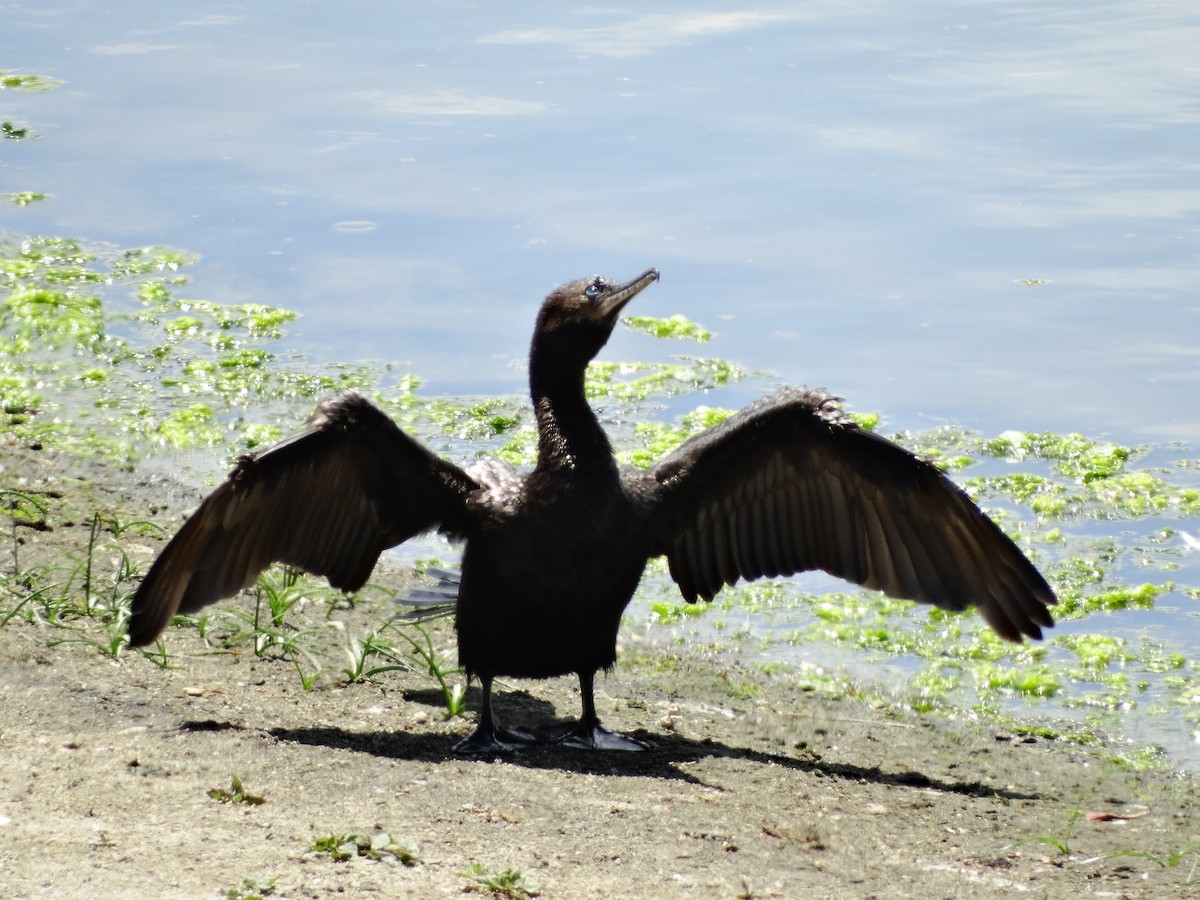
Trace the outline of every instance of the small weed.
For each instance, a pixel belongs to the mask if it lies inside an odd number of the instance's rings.
[[[489,893],[495,896],[507,897],[516,900],[535,897],[540,894],[540,888],[517,869],[492,870],[481,864],[475,863],[468,872],[462,874],[471,881],[464,890],[468,892]]]
[[[265,803],[265,797],[258,795],[254,795],[246,792],[239,777],[234,775],[231,780],[231,785],[229,789],[215,788],[208,790],[208,796],[222,803],[232,803],[252,805],[260,805]]]
[[[412,660],[417,660],[438,683],[443,694],[448,717],[452,718],[461,716],[466,712],[465,695],[465,687],[460,681],[451,685],[450,680],[453,676],[463,673],[461,669],[448,667],[435,648],[432,638],[427,630],[418,624],[399,625],[393,621],[384,626],[390,628],[408,643],[412,651]],[[420,639],[412,637],[411,630],[420,635]]]
[[[1062,836],[1058,837],[1051,835],[1040,835],[1028,837],[1015,842],[1014,846],[1030,843],[1044,843],[1056,849],[1061,856],[1069,857],[1071,853],[1070,842],[1077,824],[1083,815],[1082,804],[1082,796],[1068,816],[1066,828]]]
[[[33,492],[10,489],[0,489],[0,505],[8,510],[11,526],[11,546],[12,568],[14,574],[20,571],[19,549],[20,543],[17,530],[19,525],[43,529],[47,527],[45,521],[49,507],[46,501]]]
[[[271,645],[286,646],[288,642],[283,636],[287,615],[293,607],[307,596],[307,592],[300,586],[301,570],[288,566],[280,566],[269,569],[258,578],[255,587],[255,602],[252,631],[244,636],[253,638],[255,654],[261,657]],[[269,625],[263,620],[264,602],[269,615]]]
[[[371,836],[354,834],[344,835],[331,835],[315,838],[310,845],[310,853],[314,855],[328,856],[335,861],[344,861],[357,857],[361,857],[374,860],[394,859],[406,866],[414,866],[418,859],[416,846],[412,842],[402,841],[387,833],[381,832]]]
[[[1146,851],[1133,850],[1115,851],[1084,861],[1089,862],[1118,858],[1138,858],[1147,860],[1165,868],[1172,868],[1177,867],[1189,856],[1195,857],[1192,861],[1192,866],[1184,883],[1191,884],[1197,879],[1197,869],[1200,869],[1200,844],[1191,843],[1165,857]]]
[[[270,568],[257,579],[255,586],[256,601],[252,614],[233,609],[229,615],[248,626],[223,641],[226,647],[245,641],[251,641],[255,655],[261,658],[273,649],[292,659],[304,681],[305,677],[298,661],[298,656],[303,656],[312,664],[316,665],[300,644],[302,639],[316,632],[312,630],[298,630],[287,622],[288,615],[294,607],[306,600],[331,592],[330,588],[318,585],[300,570],[290,566],[278,566]],[[310,685],[321,672],[307,677]],[[203,631],[208,631],[206,622]]]
[[[118,613],[118,617],[114,622],[105,624],[103,636],[98,638],[85,635],[69,638],[48,641],[46,645],[51,647],[63,644],[77,643],[93,648],[102,655],[112,659],[118,659],[126,646],[126,629],[127,613]],[[149,657],[154,660],[153,656]]]
[[[358,855],[358,835],[339,835],[335,834],[313,839],[309,849],[311,854],[320,855],[328,855],[333,861],[345,861],[353,858]]]
[[[100,624],[103,634],[98,636],[88,630],[76,636],[47,642],[51,646],[63,643],[83,643],[114,659],[119,657],[125,645],[124,635],[129,612],[129,599],[141,574],[120,540],[121,535],[132,528],[154,527],[142,522],[122,523],[109,514],[96,511],[91,518],[85,556],[70,566],[42,566],[19,569],[15,536],[13,554],[14,574],[5,580],[9,590],[21,597],[13,607],[0,613],[0,627],[20,614],[29,622],[41,622],[60,629],[74,629],[73,619],[84,618]],[[9,504],[34,502],[34,510],[46,508],[30,495],[7,492]]]
[[[143,657],[163,669],[174,668],[170,662],[169,655],[164,642],[160,638],[152,648],[138,648]]]
[[[238,886],[227,890],[223,896],[228,900],[257,900],[276,895],[276,879],[272,878],[261,884],[252,878],[243,878]]]
[[[350,634],[347,652],[350,664],[342,669],[348,684],[369,680],[382,673],[390,671],[411,671],[412,666],[402,659],[394,646],[380,637],[380,630],[374,630],[363,639]],[[378,657],[389,661],[382,665],[369,666],[370,659]]]
[[[314,690],[317,680],[328,670],[321,667],[318,661],[309,653],[301,648],[295,648],[291,655],[291,660],[300,679],[302,689],[307,692]],[[307,673],[301,664],[301,657],[313,668]]]

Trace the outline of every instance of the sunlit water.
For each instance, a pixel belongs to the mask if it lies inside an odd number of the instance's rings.
[[[53,197],[25,208],[0,205],[0,231],[68,236],[119,246],[168,245],[199,253],[190,291],[223,302],[260,302],[300,310],[288,346],[313,361],[390,360],[422,377],[430,394],[517,394],[524,388],[520,365],[538,299],[557,282],[600,270],[621,278],[657,264],[664,280],[637,301],[647,315],[683,312],[717,332],[707,352],[771,374],[724,390],[709,402],[735,407],[779,382],[821,384],[848,398],[853,409],[882,411],[887,433],[951,423],[993,435],[1006,429],[1073,431],[1149,448],[1174,479],[1196,485],[1200,438],[1200,186],[1197,167],[1200,22],[1192,4],[832,3],[707,4],[686,13],[669,4],[614,6],[320,3],[212,6],[183,3],[69,4],[46,0],[3,4],[5,70],[53,76],[64,84],[48,94],[0,92],[0,119],[30,126],[37,138],[0,143],[0,192],[34,190]],[[1113,579],[1199,585],[1198,551],[1156,541],[1159,528],[1200,532],[1200,524],[1176,520],[1065,522],[1071,535],[1109,534],[1125,552]],[[1149,613],[1111,616],[1113,633],[1169,641],[1191,660],[1200,657],[1196,602],[1177,589]],[[1181,759],[1200,760],[1187,725],[1160,715],[1130,725],[1135,740],[1167,744]],[[662,358],[677,348],[621,332],[605,352],[612,359]],[[768,631],[787,623],[756,620],[747,627]]]

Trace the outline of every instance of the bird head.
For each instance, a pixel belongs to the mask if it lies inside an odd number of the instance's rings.
[[[659,278],[659,269],[651,268],[628,282],[619,283],[602,276],[579,279],[559,286],[548,296],[541,307],[534,336],[533,355],[583,367],[599,352],[610,336],[622,309],[640,292]]]

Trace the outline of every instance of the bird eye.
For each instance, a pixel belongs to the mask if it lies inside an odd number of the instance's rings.
[[[604,284],[602,280],[597,278],[591,282],[585,290],[585,296],[589,299],[595,300],[602,292],[604,288]]]

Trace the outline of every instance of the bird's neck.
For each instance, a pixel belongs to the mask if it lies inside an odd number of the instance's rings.
[[[560,469],[576,470],[598,468],[614,472],[616,466],[611,445],[585,395],[583,372],[569,374],[557,373],[551,377],[531,367],[531,394],[537,423],[539,443],[537,468],[541,470]]]

